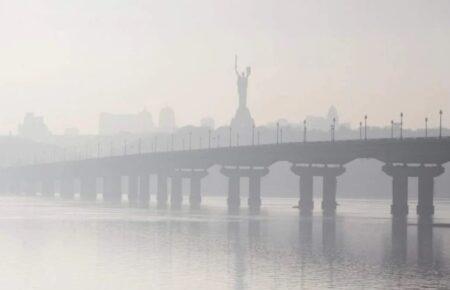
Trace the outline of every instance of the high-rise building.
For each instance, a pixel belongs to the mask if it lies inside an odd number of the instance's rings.
[[[27,113],[24,118],[23,123],[18,126],[18,134],[23,137],[34,140],[42,140],[46,138],[51,135],[50,131],[44,121],[43,117],[34,115],[34,113]]]
[[[176,127],[175,116],[174,111],[169,107],[165,107],[160,111],[159,118],[159,130],[165,132],[173,132]]]

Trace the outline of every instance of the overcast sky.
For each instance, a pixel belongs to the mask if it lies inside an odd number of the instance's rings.
[[[43,116],[53,132],[58,133],[69,127],[77,127],[84,133],[97,133],[99,112],[134,113],[145,108],[151,112],[155,122],[161,108],[168,105],[174,108],[178,124],[198,123],[202,117],[213,116],[218,124],[228,123],[238,106],[234,71],[234,54],[239,53],[241,67],[252,65],[249,87],[249,107],[258,125],[282,117],[298,122],[308,115],[323,115],[332,103],[336,106],[343,120],[356,124],[367,112],[370,124],[387,124],[403,110],[406,127],[423,126],[423,117],[428,116],[431,123],[437,123],[437,110],[441,108],[447,113],[446,123],[450,123],[450,0],[351,1],[213,0],[128,0],[0,0],[0,133],[14,132],[26,112],[30,111]]]

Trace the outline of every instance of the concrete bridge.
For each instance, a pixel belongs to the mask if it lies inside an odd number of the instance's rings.
[[[189,202],[192,207],[199,207],[201,203],[201,182],[208,174],[208,168],[215,165],[221,166],[221,172],[228,180],[228,206],[233,212],[241,207],[240,182],[243,177],[249,178],[248,207],[252,210],[258,210],[261,205],[260,187],[261,178],[268,174],[270,165],[279,161],[286,161],[292,164],[291,171],[299,177],[299,207],[302,214],[311,214],[314,206],[313,199],[313,177],[321,177],[323,181],[322,209],[325,215],[333,215],[336,210],[336,201],[337,177],[345,173],[345,165],[353,160],[363,158],[371,158],[384,162],[383,171],[392,178],[392,200],[391,213],[395,216],[406,216],[408,212],[408,177],[418,177],[418,189],[419,197],[416,211],[419,216],[431,216],[434,212],[433,196],[434,190],[434,179],[444,172],[443,164],[450,161],[450,138],[406,138],[402,139],[380,139],[319,142],[302,142],[226,147],[191,150],[147,153],[41,164],[3,168],[0,174],[2,189],[19,194],[34,195],[39,192],[44,196],[55,196],[55,183],[59,181],[59,194],[64,199],[73,199],[75,192],[75,180],[80,180],[80,196],[82,200],[96,200],[97,179],[101,178],[103,185],[103,200],[108,203],[121,203],[122,176],[128,177],[128,203],[133,206],[148,207],[150,198],[150,175],[155,175],[157,182],[156,200],[158,208],[166,208],[169,203],[169,180],[170,182],[170,207],[179,209],[183,202],[182,189],[183,179],[190,179],[190,191]]]

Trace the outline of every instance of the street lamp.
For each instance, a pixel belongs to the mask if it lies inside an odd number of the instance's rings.
[[[426,116],[425,121],[425,139],[428,135],[428,119]]]
[[[192,149],[191,144],[192,146],[191,140],[192,142],[192,132],[189,132],[189,149],[190,151]]]
[[[279,122],[277,122],[276,127],[276,142],[278,145],[279,141]]]
[[[403,113],[400,113],[400,139],[403,139]]]
[[[306,142],[307,138],[307,125],[306,118],[303,122],[303,142]]]
[[[394,137],[394,122],[395,121],[391,120],[391,139],[395,138]]]
[[[208,149],[211,149],[211,129],[209,129],[208,132]]]
[[[442,136],[442,116],[443,112],[441,109],[439,112],[440,117],[439,115],[439,137],[441,140]]]
[[[283,141],[283,128],[280,128],[280,142],[282,145]]]
[[[364,118],[364,139],[367,140],[367,115],[365,115]]]
[[[332,121],[333,121],[333,143],[335,140],[335,134],[336,124],[336,120],[334,117]]]
[[[359,122],[359,139],[362,140],[362,122]]]

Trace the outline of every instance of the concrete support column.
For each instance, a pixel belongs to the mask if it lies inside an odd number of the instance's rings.
[[[335,175],[324,175],[323,178],[323,192],[322,205],[322,209],[325,215],[331,215],[335,214],[336,209],[337,205],[336,200],[337,178]]]
[[[145,208],[149,207],[150,197],[150,177],[148,173],[140,175],[139,180],[138,204],[139,207]]]
[[[337,177],[345,172],[345,169],[342,167],[323,167],[323,188],[322,205],[323,215],[334,215],[336,211],[337,204],[336,200],[337,184]]]
[[[181,176],[175,175],[176,176],[171,176],[171,194],[170,198],[171,208],[176,209],[180,209],[182,205],[183,200],[182,191],[182,180]]]
[[[314,207],[313,194],[313,186],[314,170],[316,169],[309,166],[297,166],[295,165],[291,167],[291,171],[295,174],[299,176],[299,197],[300,197],[298,205],[302,215],[311,215],[313,211]]]
[[[35,196],[36,194],[36,182],[34,180],[30,179],[24,181],[24,192],[26,196]]]
[[[74,178],[70,177],[65,177],[60,180],[60,195],[62,199],[69,200],[74,198],[75,189],[74,184]]]
[[[385,164],[382,169],[386,174],[392,177],[392,197],[391,214],[396,217],[406,216],[408,213],[408,167],[403,165],[397,166],[390,164]]]
[[[301,212],[309,215],[312,214],[314,208],[313,193],[314,176],[311,174],[306,173],[301,176],[300,177],[299,185],[300,193],[299,208]]]
[[[119,204],[121,203],[121,176],[119,175],[108,175],[103,178],[104,185],[103,188],[103,199],[106,203]]]
[[[168,195],[167,192],[167,174],[163,173],[158,173],[157,178],[157,207],[161,209],[167,208]]]
[[[269,170],[266,168],[251,168],[248,170],[249,182],[249,189],[248,204],[250,211],[256,212],[260,210],[261,204],[261,178],[266,175],[268,174]]]
[[[47,197],[54,197],[55,193],[54,181],[51,179],[44,179],[41,184],[42,188],[42,196]]]
[[[192,176],[190,179],[190,191],[189,200],[191,208],[199,208],[201,204],[201,198],[202,200],[201,193],[201,177],[197,175],[198,176]]]
[[[254,176],[250,176],[249,179],[249,190],[248,205],[251,211],[252,210],[256,210],[260,209],[261,205],[261,199],[260,195],[261,189],[261,177],[256,175]]]
[[[232,175],[228,177],[228,196],[227,200],[228,208],[231,210],[235,210],[239,209],[240,205],[240,177],[236,175]]]
[[[136,207],[138,203],[138,176],[133,174],[128,176],[128,200],[129,206]]]
[[[97,197],[96,178],[95,176],[82,176],[80,180],[80,196],[81,200],[86,201],[95,201]]]
[[[424,217],[428,216],[432,216],[434,213],[434,206],[433,202],[434,198],[434,178],[444,172],[443,166],[435,166],[427,167],[423,166],[419,167],[418,180],[418,197],[417,214]]]

